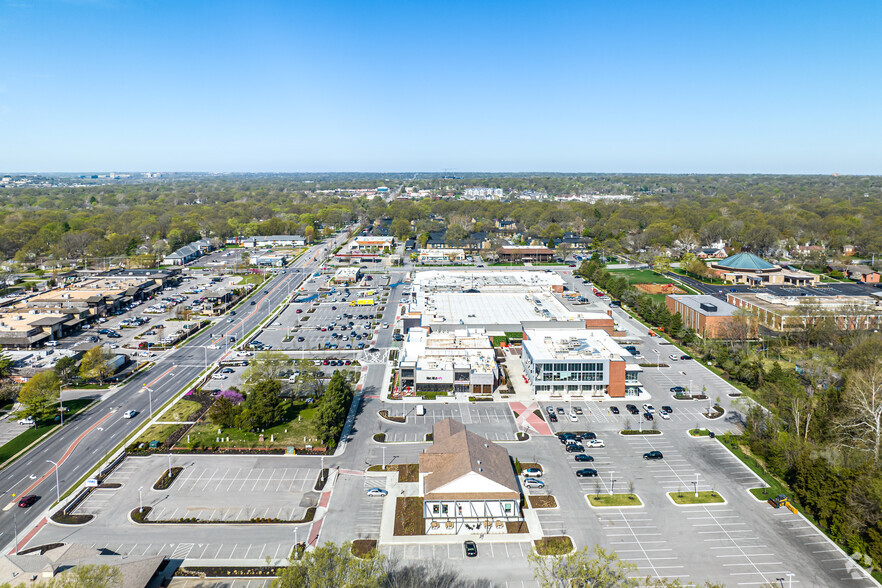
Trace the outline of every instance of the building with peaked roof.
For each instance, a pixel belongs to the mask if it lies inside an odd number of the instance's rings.
[[[520,507],[521,489],[508,452],[500,446],[467,430],[461,422],[448,418],[433,425],[433,444],[419,456],[419,492],[424,498],[423,509],[427,532],[442,534],[506,533],[506,522],[522,521]]]
[[[162,263],[165,265],[183,265],[199,257],[212,250],[213,248],[209,239],[201,239],[183,246],[175,251],[164,256]]]
[[[153,584],[163,560],[163,556],[137,556],[110,554],[84,545],[72,543],[58,546],[38,553],[18,554],[11,554],[0,556],[0,583],[16,586],[29,585],[50,580],[57,575],[82,565],[107,565],[118,570],[122,586],[129,588],[144,588],[149,585]]]
[[[708,266],[716,277],[735,284],[747,284],[756,286],[773,285],[813,286],[821,281],[819,275],[788,267],[773,264],[749,252],[741,252],[721,260],[713,262]]]

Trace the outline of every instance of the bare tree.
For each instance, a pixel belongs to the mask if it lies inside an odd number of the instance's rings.
[[[844,416],[837,426],[844,437],[845,443],[857,449],[872,454],[874,465],[879,465],[880,455],[882,451],[882,366],[879,360],[869,368],[852,372],[850,376],[843,396]]]

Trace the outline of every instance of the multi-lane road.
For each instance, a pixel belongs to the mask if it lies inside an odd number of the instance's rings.
[[[193,380],[210,364],[220,359],[228,347],[222,343],[232,335],[239,339],[250,331],[297,288],[302,280],[323,263],[327,255],[346,238],[344,233],[314,246],[295,261],[291,268],[269,280],[250,298],[257,304],[241,306],[232,323],[224,316],[177,349],[161,353],[154,366],[138,375],[125,385],[104,395],[100,400],[48,438],[0,472],[0,544],[9,552],[17,539],[20,544],[30,529],[44,517],[58,495],[63,494],[132,432],[142,426],[151,416],[151,408],[155,411]],[[19,509],[16,497],[32,493],[41,499],[29,509]],[[124,419],[123,412],[133,409],[139,413],[135,418]],[[54,464],[58,464],[57,477]]]

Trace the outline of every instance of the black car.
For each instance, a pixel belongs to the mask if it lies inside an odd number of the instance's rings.
[[[256,305],[256,301],[252,300],[251,302],[250,300],[250,305]]]
[[[578,462],[593,462],[594,460],[595,459],[591,456],[586,454],[579,454],[575,455],[575,461]]]
[[[305,339],[301,336],[302,337],[298,337],[297,341],[299,342],[303,342],[304,340]]]
[[[232,310],[228,313],[232,316],[235,316],[236,315],[236,311],[234,310]]]
[[[692,358],[691,356],[687,355],[681,355],[680,359],[683,360],[691,360]]]
[[[643,460],[658,460],[663,459],[663,454],[659,451],[651,451],[643,454]]]
[[[613,415],[614,414],[618,415],[620,412],[618,407],[614,406],[610,407],[610,409]]]
[[[632,415],[636,414],[639,414],[639,411],[636,406],[632,404],[628,404],[627,406],[626,404],[626,408]]]
[[[650,421],[654,420],[652,413],[646,412],[644,415],[645,420]]]
[[[576,440],[576,436],[572,433],[568,432],[563,432],[556,435],[559,439],[562,444]]]
[[[685,393],[686,389],[682,386],[675,386],[670,388],[671,393],[680,394]]]
[[[583,432],[579,434],[580,441],[581,440],[593,440],[597,438],[596,434],[592,432]]]
[[[467,557],[476,557],[478,553],[476,545],[474,541],[464,541],[465,552]]]
[[[548,414],[550,422],[558,422],[558,419],[556,415],[554,414]]]
[[[576,471],[576,477],[597,477],[598,475],[597,470],[592,468],[584,468]]]
[[[661,407],[661,410],[666,413],[671,414],[672,412],[672,407],[668,406],[669,405],[665,405]]]
[[[581,444],[571,443],[566,445],[566,451],[570,453],[583,453],[585,449]]]

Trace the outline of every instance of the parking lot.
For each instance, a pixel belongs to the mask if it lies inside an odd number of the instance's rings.
[[[390,416],[406,416],[406,423],[395,423],[381,418],[380,427],[386,434],[387,442],[424,442],[426,434],[431,432],[433,424],[450,417],[462,422],[471,431],[493,441],[512,441],[516,439],[517,429],[513,414],[507,403],[486,403],[424,404],[426,414],[422,416],[416,415],[416,404],[400,404],[388,403],[386,406]]]

